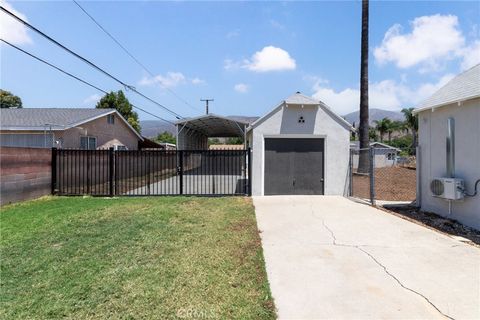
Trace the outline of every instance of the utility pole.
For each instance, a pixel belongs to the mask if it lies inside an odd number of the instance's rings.
[[[206,104],[206,113],[208,116],[209,112],[209,102],[212,101],[213,103],[214,99],[200,99],[200,101],[204,101]]]

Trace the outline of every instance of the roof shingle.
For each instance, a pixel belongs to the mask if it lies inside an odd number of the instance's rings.
[[[451,80],[445,85],[438,90],[430,97],[422,103],[416,112],[461,101],[480,96],[480,63],[457,76]]]
[[[54,129],[64,129],[79,123],[85,122],[91,119],[111,113],[114,109],[70,108],[20,108],[18,109],[1,109],[0,114],[0,128],[4,129],[31,130],[44,130],[47,124],[50,128],[50,126]]]

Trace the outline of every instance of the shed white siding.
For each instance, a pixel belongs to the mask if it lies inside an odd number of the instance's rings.
[[[324,162],[325,171],[324,184],[324,195],[346,195],[348,191],[349,147],[350,127],[339,118],[326,109],[318,105],[283,104],[268,115],[258,121],[249,132],[247,136],[248,144],[252,149],[252,194],[257,196],[264,195],[264,162],[265,138],[325,138]],[[305,123],[298,122],[300,116],[304,117]]]
[[[446,176],[446,148],[447,120],[450,116],[455,119],[455,177],[464,179],[466,188],[468,193],[473,193],[475,180],[480,179],[480,97],[463,102],[460,106],[456,103],[437,108],[433,110],[429,109],[419,112],[419,139],[420,155],[419,168],[420,205],[423,210],[436,213],[459,221],[464,224],[480,230],[480,193],[475,197],[452,202],[452,214],[448,216],[448,201],[431,196],[430,183],[433,178]]]

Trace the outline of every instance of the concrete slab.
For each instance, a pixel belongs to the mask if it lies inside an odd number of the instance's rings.
[[[444,318],[465,319],[480,319],[480,250],[455,239],[371,207],[338,196],[281,196],[277,197],[254,197],[257,220],[261,235],[269,281],[280,319],[440,319]]]

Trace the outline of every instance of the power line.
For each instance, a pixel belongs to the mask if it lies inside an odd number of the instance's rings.
[[[155,77],[154,73],[152,72],[142,63],[124,46],[105,28],[90,14],[89,14],[87,10],[81,6],[79,2],[75,0],[72,0],[84,13],[86,15],[108,36],[129,56],[145,71],[153,78]],[[181,97],[175,92],[171,89],[165,86],[162,86],[172,94],[178,99],[191,108],[195,110],[199,111],[199,109],[193,106],[187,101]]]
[[[1,41],[8,45],[29,56],[65,74],[91,87],[105,94],[108,94],[108,92],[72,74],[60,68],[37,56],[21,48],[16,46],[9,42],[3,39],[0,39],[0,41]],[[168,120],[162,118],[152,113],[130,103],[133,107],[145,113],[157,118],[161,120],[169,123],[174,124],[174,123]]]
[[[87,64],[101,72],[122,85],[125,89],[130,90],[136,93],[160,107],[173,115],[178,119],[183,118],[182,116],[163,105],[152,99],[140,92],[134,87],[125,83],[112,75],[89,60],[85,58],[68,48],[49,36],[16,15],[2,6],[0,6],[0,9],[26,26],[42,36],[53,43],[69,53],[73,55]]]

